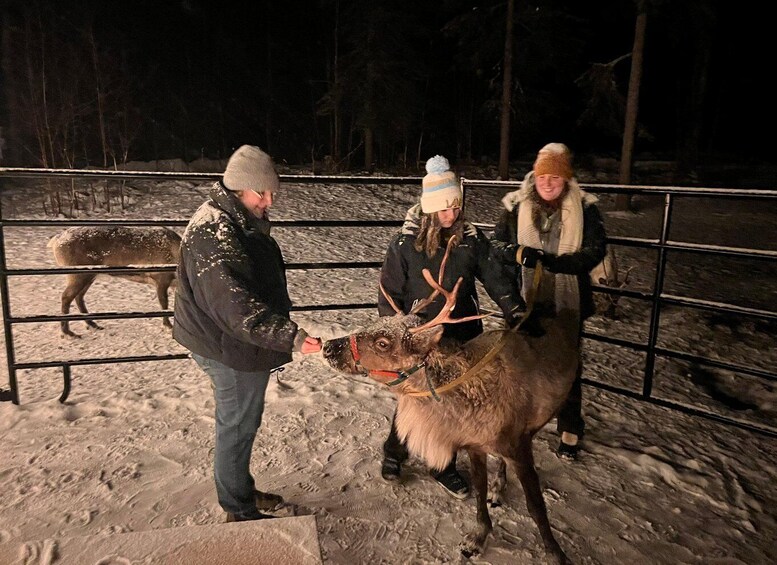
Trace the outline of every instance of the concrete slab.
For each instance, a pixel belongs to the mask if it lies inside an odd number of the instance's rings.
[[[180,527],[110,535],[52,538],[15,543],[9,542],[0,545],[0,563],[5,565],[257,565],[299,564],[304,565],[320,565],[322,562],[315,517],[311,515],[249,522]]]

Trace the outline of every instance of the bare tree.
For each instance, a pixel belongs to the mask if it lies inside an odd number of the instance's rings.
[[[100,67],[97,46],[92,25],[90,23],[86,32],[91,51],[96,93],[98,125],[103,159],[102,166],[107,168],[108,160],[108,146],[106,136],[104,104],[104,92],[102,86]]]
[[[514,0],[508,0],[507,8],[505,44],[504,50],[503,71],[502,105],[501,114],[500,145],[499,172],[499,178],[504,181],[509,179],[510,122],[511,110],[512,76],[512,55]]]
[[[637,12],[634,41],[631,60],[631,69],[627,99],[624,131],[620,165],[619,184],[624,185],[631,184],[631,173],[639,103],[639,92],[643,67],[643,58],[647,18],[647,0],[637,0]],[[628,194],[619,194],[616,198],[616,209],[625,211],[632,209],[632,197]]]

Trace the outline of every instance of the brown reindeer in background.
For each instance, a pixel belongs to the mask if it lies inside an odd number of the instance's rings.
[[[614,251],[611,246],[608,246],[605,256],[601,262],[590,271],[590,279],[593,284],[618,289],[622,289],[628,285],[630,273],[633,267],[629,268],[626,272],[623,280],[621,280],[616,256]],[[619,295],[602,293],[598,292],[594,294],[594,300],[597,312],[609,318],[616,319],[618,315],[617,308],[620,297]]]
[[[334,369],[351,374],[366,373],[377,382],[391,385],[398,398],[396,425],[400,438],[405,441],[410,452],[424,459],[430,467],[443,469],[458,449],[467,450],[471,464],[472,481],[477,501],[477,530],[466,536],[459,549],[467,556],[480,552],[492,527],[487,506],[487,454],[501,458],[501,467],[494,485],[500,492],[505,487],[504,462],[518,476],[524,491],[529,512],[538,527],[547,554],[558,563],[569,563],[552,533],[532,453],[532,437],[557,413],[568,394],[575,377],[578,360],[579,312],[567,311],[536,319],[532,335],[509,330],[487,332],[460,346],[440,345],[444,323],[462,322],[473,318],[451,319],[461,278],[450,293],[440,286],[445,266],[444,259],[437,282],[427,270],[423,274],[435,291],[406,316],[395,306],[396,316],[382,318],[377,322],[348,336],[330,340],[324,344],[324,356]],[[446,304],[435,319],[424,324],[416,314],[439,295],[445,296]]]
[[[99,265],[115,267],[126,266],[177,264],[180,254],[181,237],[171,229],[160,227],[100,227],[70,227],[49,240],[48,247],[52,248],[56,264],[61,267]],[[61,310],[63,314],[69,314],[71,302],[75,301],[81,313],[88,313],[84,299],[85,294],[98,274],[86,272],[67,275],[67,283],[61,298]],[[175,272],[142,272],[134,274],[107,274],[155,286],[158,300],[163,311],[168,308],[168,290],[175,278]],[[61,330],[64,335],[79,337],[70,330],[68,321],[61,321]],[[94,321],[86,320],[88,327],[101,329]],[[163,319],[164,327],[173,327],[166,315]]]

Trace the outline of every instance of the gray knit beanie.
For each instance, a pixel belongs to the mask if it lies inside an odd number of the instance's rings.
[[[223,177],[223,183],[226,189],[233,191],[253,190],[259,193],[267,191],[274,192],[279,189],[279,178],[270,156],[256,146],[243,145],[234,152],[228,162]]]

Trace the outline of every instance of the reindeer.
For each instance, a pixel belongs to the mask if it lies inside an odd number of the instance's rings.
[[[629,276],[633,266],[626,271],[623,281],[620,280],[619,269],[615,253],[611,246],[607,246],[607,251],[603,259],[590,273],[590,279],[593,284],[618,289],[626,287],[629,282]],[[594,298],[597,312],[601,313],[608,318],[617,318],[617,313],[616,309],[621,296],[603,293],[595,293]]]
[[[467,450],[471,464],[472,480],[477,502],[477,529],[466,536],[460,545],[461,553],[468,557],[480,552],[492,527],[487,505],[488,496],[487,455],[500,457],[500,466],[494,486],[494,499],[498,498],[506,483],[505,462],[518,477],[524,490],[528,511],[537,525],[547,554],[558,563],[570,562],[552,534],[533,458],[532,441],[535,434],[558,412],[574,382],[579,356],[579,312],[566,310],[532,320],[534,329],[530,334],[505,329],[487,332],[462,345],[441,344],[443,324],[463,322],[485,316],[451,319],[461,278],[450,292],[441,287],[447,250],[436,282],[427,269],[423,275],[434,291],[406,316],[380,288],[397,313],[347,336],[326,341],[323,349],[325,358],[334,369],[351,374],[365,373],[379,383],[389,385],[398,397],[396,425],[400,438],[407,443],[409,451],[425,460],[430,467],[443,469],[458,449]],[[417,314],[440,294],[445,297],[445,305],[437,317],[423,324]]]
[[[180,255],[181,237],[171,229],[158,227],[102,227],[77,227],[69,228],[50,239],[48,245],[52,250],[57,265],[63,267],[89,265],[121,266],[166,264],[177,263]],[[61,314],[68,314],[74,299],[81,313],[88,313],[83,297],[98,274],[86,272],[67,275],[67,284],[61,298]],[[157,297],[162,309],[168,309],[168,290],[175,278],[175,272],[146,272],[134,274],[110,274],[138,282],[155,285]],[[61,330],[64,335],[79,337],[70,330],[68,321],[61,321]],[[93,329],[102,329],[95,321],[87,320],[86,324]],[[172,328],[168,315],[162,320],[165,327]]]

